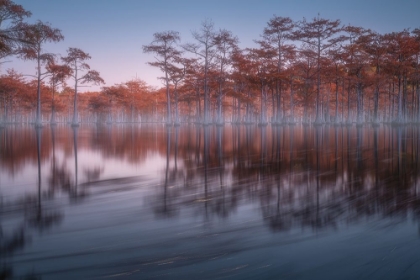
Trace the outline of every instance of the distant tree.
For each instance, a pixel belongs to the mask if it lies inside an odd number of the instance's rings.
[[[344,39],[340,36],[336,36],[342,29],[340,26],[340,20],[331,21],[331,20],[321,18],[319,16],[308,22],[305,18],[298,23],[298,29],[294,33],[294,39],[301,41],[314,48],[313,51],[315,51],[317,64],[317,73],[316,96],[316,116],[315,123],[322,123],[323,121],[321,107],[321,98],[320,94],[321,78],[321,59],[329,49]]]
[[[308,123],[310,119],[310,112],[311,104],[313,104],[314,99],[314,95],[316,95],[316,88],[314,91],[314,84],[316,84],[317,72],[317,64],[316,53],[313,46],[310,46],[303,44],[299,52],[299,56],[295,64],[296,73],[301,83],[298,89],[298,95],[302,101],[301,103],[303,107],[303,122]]]
[[[380,120],[378,118],[379,104],[379,97],[380,87],[384,80],[384,69],[386,50],[387,52],[386,46],[383,35],[379,34],[375,32],[369,31],[366,37],[365,51],[369,57],[369,62],[370,66],[374,68],[374,107],[373,122],[376,123]]]
[[[8,70],[6,75],[0,75],[0,102],[1,106],[0,111],[2,108],[3,115],[0,119],[0,124],[10,121],[10,116],[13,110],[16,110],[17,105],[24,106],[25,99],[25,95],[27,95],[28,87],[24,80],[22,75],[13,70]]]
[[[102,115],[106,115],[109,111],[109,106],[110,106],[109,102],[104,94],[100,93],[95,94],[89,97],[88,106],[89,110],[91,110],[96,116],[95,120],[96,122],[100,122],[101,121],[101,117]]]
[[[108,119],[107,120],[108,124],[113,122],[113,109],[114,109],[120,105],[124,98],[124,95],[126,95],[126,89],[123,85],[119,84],[120,85],[115,85],[107,87],[103,87],[101,91],[101,92],[106,98],[106,99],[109,103]]]
[[[72,70],[70,74],[74,80],[74,90],[73,109],[73,113],[72,126],[79,126],[77,103],[77,97],[79,81],[81,84],[92,83],[99,85],[104,83],[104,80],[100,76],[99,72],[95,70],[90,70],[90,66],[84,61],[91,59],[91,56],[87,53],[78,48],[69,48],[67,51],[67,56],[62,58],[63,62],[65,62]],[[86,73],[82,74],[84,70],[88,70]]]
[[[135,119],[134,114],[135,110],[145,109],[147,106],[151,105],[150,95],[146,94],[150,91],[146,82],[140,79],[136,78],[124,83],[124,84],[127,89],[128,94],[126,102],[127,102],[130,112],[130,121],[134,123]]]
[[[18,48],[28,43],[24,36],[28,26],[27,24],[23,23],[23,19],[24,19],[32,15],[30,12],[25,10],[21,5],[16,4],[10,0],[0,0],[0,59],[10,55],[15,54]]]
[[[272,47],[276,52],[276,58],[275,56],[276,64],[275,91],[276,91],[276,107],[277,109],[275,118],[278,123],[281,119],[281,108],[282,90],[283,82],[285,78],[282,74],[283,69],[287,62],[285,58],[290,51],[290,45],[285,44],[293,38],[293,32],[295,27],[295,23],[288,17],[281,17],[274,15],[268,22],[266,27],[264,29],[262,36],[264,41]]]
[[[418,43],[415,38],[411,36],[407,29],[400,32],[394,32],[384,35],[384,39],[387,49],[385,61],[388,72],[397,80],[398,96],[397,117],[392,121],[399,123],[406,121],[405,117],[407,100],[406,99],[408,78],[416,68],[413,68],[419,49]]]
[[[260,118],[259,122],[262,126],[267,124],[267,88],[269,84],[273,79],[274,68],[271,62],[276,55],[275,51],[271,48],[264,42],[260,42],[260,48],[249,49],[248,58],[251,62],[252,68],[251,77],[252,81],[255,85],[260,91]]]
[[[217,96],[216,105],[217,103],[217,121],[219,124],[223,122],[222,114],[223,110],[222,106],[223,104],[223,100],[227,93],[226,84],[229,78],[229,70],[231,69],[232,61],[232,56],[235,51],[238,47],[238,38],[231,33],[231,32],[224,29],[221,29],[216,35],[214,39],[216,46],[215,59],[217,66],[216,66]]]
[[[203,88],[203,75],[201,66],[198,61],[198,59],[183,59],[185,66],[185,72],[180,92],[182,92],[182,96],[179,100],[188,103],[188,114],[189,118],[192,118],[191,114],[195,111],[195,121],[200,123],[201,119],[201,114],[202,110],[200,92]],[[195,104],[195,108],[191,105],[194,103]]]
[[[56,110],[55,105],[55,95],[57,88],[57,86],[65,82],[65,80],[69,77],[71,72],[71,68],[69,66],[65,65],[61,65],[57,64],[55,60],[52,60],[47,63],[46,69],[50,74],[50,81],[52,94],[51,109],[51,117],[50,121],[51,125],[56,123],[55,116]]]
[[[203,67],[204,69],[203,83],[204,85],[204,118],[203,120],[204,124],[208,124],[210,121],[210,102],[208,80],[208,73],[210,68],[210,64],[215,55],[214,50],[217,42],[215,40],[216,33],[214,29],[214,23],[210,20],[206,20],[202,23],[200,32],[196,31],[191,32],[193,37],[197,43],[189,43],[182,46],[187,51],[192,53],[203,59],[204,63]]]
[[[42,126],[41,113],[41,82],[49,73],[47,70],[43,71],[42,66],[47,63],[52,61],[55,55],[51,53],[46,53],[43,48],[45,43],[52,42],[58,42],[64,39],[63,35],[62,35],[60,30],[56,28],[52,28],[50,24],[39,21],[33,25],[29,25],[25,32],[25,38],[31,43],[23,47],[20,51],[20,56],[25,59],[35,60],[37,64],[36,68],[37,70],[36,76],[37,80],[37,104],[35,126]]]
[[[340,119],[339,114],[339,89],[341,84],[342,86],[344,79],[345,74],[344,68],[343,57],[344,59],[343,48],[340,46],[330,49],[328,53],[328,62],[331,66],[325,70],[327,70],[327,74],[330,78],[330,82],[332,82],[335,86],[335,123],[339,123]]]
[[[237,123],[241,121],[241,108],[243,103],[245,106],[245,112],[244,121],[248,123],[252,121],[253,100],[253,96],[252,89],[253,91],[252,75],[253,63],[250,58],[245,52],[244,50],[236,49],[232,56],[232,69],[231,78],[233,82],[233,94],[236,100],[236,112],[237,114],[236,119]]]
[[[186,74],[186,69],[188,62],[188,61],[184,59],[180,59],[179,62],[183,67],[178,67],[173,65],[170,67],[169,74],[170,80],[172,81],[173,85],[173,90],[175,109],[175,118],[174,123],[178,126],[180,121],[179,118],[179,91],[178,87],[179,85],[183,80]]]
[[[171,123],[171,107],[170,84],[170,69],[174,64],[179,57],[181,53],[176,47],[176,44],[180,41],[180,37],[178,32],[174,31],[166,31],[153,34],[154,40],[148,45],[143,45],[143,53],[153,53],[157,56],[155,62],[149,62],[149,65],[157,67],[164,73],[164,77],[161,78],[164,82],[166,88],[167,108],[167,117],[166,121],[168,124]]]
[[[359,124],[363,122],[363,118],[364,108],[363,104],[364,94],[363,90],[368,85],[367,78],[368,80],[368,75],[366,67],[369,67],[369,58],[365,50],[368,42],[368,37],[369,31],[361,27],[351,26],[349,25],[344,28],[345,33],[345,37],[348,41],[348,43],[344,48],[344,53],[343,53],[348,76],[350,81],[356,89],[357,123]]]

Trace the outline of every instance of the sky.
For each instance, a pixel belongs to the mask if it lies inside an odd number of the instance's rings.
[[[152,86],[159,87],[163,85],[158,78],[162,73],[146,63],[154,60],[153,55],[142,53],[142,46],[152,43],[154,33],[171,30],[180,32],[182,44],[192,42],[191,31],[199,30],[202,22],[207,19],[212,20],[216,29],[227,29],[239,38],[240,47],[255,47],[254,40],[258,40],[270,18],[274,15],[291,18],[296,21],[315,18],[319,12],[321,17],[333,20],[340,19],[342,24],[350,24],[371,29],[380,33],[400,31],[406,28],[420,28],[420,0],[355,0],[351,1],[331,0],[215,0],[208,1],[191,0],[14,0],[15,3],[21,5],[33,14],[27,22],[35,22],[39,20],[50,23],[52,27],[61,29],[65,39],[59,43],[45,44],[45,51],[64,56],[69,47],[79,48],[90,54],[92,58],[88,63],[92,69],[99,71],[107,86],[126,82],[137,77]],[[6,58],[7,63],[1,64],[0,74],[4,73],[6,69],[13,68],[23,74],[33,75],[36,71],[34,62],[20,60],[16,58]],[[83,87],[80,91],[90,91],[99,90],[99,86]]]

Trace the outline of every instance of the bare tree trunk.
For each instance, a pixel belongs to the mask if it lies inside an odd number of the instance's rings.
[[[199,122],[201,121],[201,103],[200,96],[199,87],[197,87],[196,94],[197,102],[196,100],[197,108],[197,114],[196,121]]]
[[[239,98],[238,97],[237,104],[237,122],[240,123],[241,119],[241,102]]]
[[[41,64],[39,56],[39,54],[38,53],[37,66],[37,97],[36,116],[35,125],[36,127],[40,127],[42,126],[41,111]]]
[[[357,85],[357,124],[362,124],[363,120],[363,95],[362,86],[361,82],[358,82]]]
[[[52,98],[51,111],[51,115],[50,124],[52,124],[52,125],[56,124],[55,109],[55,84],[53,81],[52,88]]]
[[[167,115],[166,124],[170,124],[171,122],[171,102],[170,93],[169,84],[168,75],[168,71],[165,67],[166,90],[167,106]],[[166,66],[166,61],[165,64]]]
[[[330,107],[330,86],[328,83],[327,94],[326,110],[324,111],[326,111],[326,115],[324,121],[328,123],[330,122],[330,111],[329,113]]]
[[[351,90],[351,86],[350,79],[348,82],[347,97],[348,100],[347,101],[348,112],[347,113],[347,123],[351,124],[351,93],[350,95]]]
[[[75,79],[74,96],[74,102],[73,107],[74,105],[73,115],[72,126],[78,126],[79,124],[78,120],[77,99],[77,89],[78,85],[77,72],[77,67],[75,67]]]
[[[323,122],[322,117],[321,103],[320,90],[321,79],[320,74],[320,68],[321,44],[319,36],[318,39],[318,46],[317,67],[317,84],[316,103],[316,116],[315,123],[321,123]]]
[[[222,98],[223,94],[222,91],[222,87],[220,83],[219,84],[219,89],[217,99],[217,122],[218,124],[222,124],[223,123],[222,116]]]
[[[277,104],[276,121],[279,123],[281,123],[282,116],[281,105],[281,98],[282,94],[281,81],[277,80],[276,83],[276,98]]]
[[[396,122],[398,123],[402,122],[403,99],[403,95],[401,83],[401,77],[399,77],[398,80],[398,107],[397,118]]]
[[[261,102],[260,106],[261,110],[260,113],[260,124],[266,124],[266,117],[265,112],[266,104],[265,91],[264,87],[265,87],[263,82],[261,80]]]
[[[290,87],[290,109],[291,107],[290,112],[290,123],[294,123],[295,122],[294,113],[294,99],[293,82],[293,78],[291,78]]]

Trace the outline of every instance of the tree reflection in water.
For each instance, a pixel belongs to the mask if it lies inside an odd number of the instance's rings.
[[[260,221],[268,231],[277,234],[300,231],[315,235],[327,232],[335,232],[352,225],[362,224],[369,220],[401,223],[410,219],[418,225],[420,216],[419,178],[420,130],[417,126],[381,127],[321,126],[317,127],[293,125],[287,126],[185,126],[166,127],[128,125],[82,127],[78,128],[56,127],[36,129],[25,127],[7,127],[0,130],[0,173],[9,177],[0,181],[2,199],[0,213],[1,222],[0,247],[2,273],[12,275],[12,266],[8,261],[16,251],[24,249],[31,235],[38,231],[46,231],[65,221],[63,207],[70,207],[65,213],[72,213],[75,206],[81,209],[99,197],[119,192],[119,199],[137,198],[135,205],[116,205],[128,213],[152,213],[153,219],[145,224],[151,226],[163,222],[173,225],[181,221],[189,221],[193,227],[199,227],[206,233],[221,225],[235,224],[239,216],[245,221],[252,220],[254,227]],[[19,171],[26,176],[25,169],[30,166],[37,171],[36,177],[27,178],[28,188],[11,195],[12,189],[18,187]],[[93,210],[102,211],[116,207],[111,199],[106,207]],[[63,205],[62,196],[75,204]],[[105,224],[108,217],[97,215],[96,219],[103,219]],[[11,227],[9,221],[22,218]],[[116,167],[122,174],[116,176]],[[143,170],[151,170],[149,175]]]

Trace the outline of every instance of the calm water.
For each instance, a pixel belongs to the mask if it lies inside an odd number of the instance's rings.
[[[67,126],[45,127],[40,131],[28,126],[12,126],[0,129],[0,278],[57,279],[348,279],[419,279],[420,275],[420,167],[418,161],[420,153],[420,130],[416,126],[394,127],[322,127],[284,126],[276,127],[236,126],[214,127],[184,126],[175,128],[141,125],[98,126],[92,125],[73,129]]]

